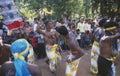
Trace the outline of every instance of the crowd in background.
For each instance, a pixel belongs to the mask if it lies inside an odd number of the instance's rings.
[[[46,57],[45,48],[45,43],[46,43],[44,39],[44,36],[43,35],[36,32],[37,27],[40,26],[40,29],[45,30],[46,30],[46,24],[48,20],[49,19],[46,19],[34,18],[33,22],[28,21],[27,19],[23,19],[23,27],[17,28],[19,29],[12,30],[8,30],[8,29],[2,22],[1,20],[0,25],[0,35],[2,36],[3,42],[4,43],[10,44],[14,41],[20,38],[24,38],[28,40],[31,45],[32,45],[37,58],[40,59],[40,58],[44,58]],[[98,19],[100,18],[91,19],[82,17],[78,19],[69,19],[68,18],[67,23],[62,19],[58,21],[59,20],[49,20],[52,22],[53,28],[53,29],[57,26],[65,26],[70,30],[68,31],[72,31],[76,37],[77,41],[78,41],[79,45],[81,48],[90,49],[90,47],[91,47],[94,40],[93,35],[94,31],[97,26],[99,21],[102,18]],[[64,40],[65,39],[60,36],[61,41],[60,39],[59,44],[61,46],[62,50],[66,50],[70,48],[66,45],[66,44]],[[120,22],[119,18],[118,20],[115,21]]]

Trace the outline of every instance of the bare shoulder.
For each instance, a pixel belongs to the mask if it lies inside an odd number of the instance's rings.
[[[52,32],[56,33],[57,31],[55,29],[51,29],[51,33]]]
[[[54,33],[52,34],[58,36],[59,34],[55,29],[51,29],[51,33]]]
[[[12,68],[10,67],[14,67],[14,65],[12,61],[6,61],[6,62],[2,64],[2,68],[5,69],[7,69],[7,67]]]
[[[41,70],[39,66],[35,64],[28,64],[29,71],[31,72],[32,76],[41,76]]]
[[[14,76],[16,71],[15,70],[14,63],[10,61],[8,61],[4,63],[1,67],[2,73],[3,71],[5,75],[8,74],[6,75],[10,75]],[[32,75],[33,76],[41,76],[41,71],[39,67],[35,64],[29,64],[28,62],[28,68],[30,72]],[[3,74],[3,76],[4,76],[4,75]]]
[[[7,75],[10,76],[14,76],[15,74],[15,70],[13,62],[9,61],[6,61],[6,62],[2,64],[1,69],[1,71],[3,76]]]
[[[99,42],[100,46],[101,47],[103,47],[101,48],[108,46],[108,44],[111,44],[111,40],[112,41],[109,36],[103,36],[100,40],[100,44]]]
[[[104,42],[105,41],[109,40],[109,36],[103,36],[100,41]]]

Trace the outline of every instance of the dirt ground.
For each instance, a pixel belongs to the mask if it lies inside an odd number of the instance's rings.
[[[66,52],[62,53],[62,60],[58,66],[57,69],[56,73],[52,73],[49,68],[48,64],[42,59],[38,60],[37,62],[36,60],[36,64],[38,64],[42,72],[42,76],[65,76],[66,60],[68,54],[69,56],[69,51],[64,51]],[[92,75],[89,70],[90,64],[90,50],[85,50],[84,52],[86,53],[84,57],[83,55],[83,57],[80,61],[78,69],[76,76],[94,76],[96,75]],[[120,56],[119,56],[115,64],[116,66],[116,76],[120,76]]]
[[[65,70],[66,66],[65,65],[65,61],[67,57],[68,54],[69,56],[69,51],[65,52],[62,54],[63,59],[58,66],[57,69],[56,73],[54,73],[50,72],[50,70],[48,64],[42,59],[37,62],[37,65],[38,63],[42,71],[42,76],[65,76]],[[77,72],[76,76],[96,76],[92,74],[91,74],[89,70],[90,64],[90,50],[85,50],[86,56],[83,57],[84,60],[81,60],[79,66],[78,72]],[[116,76],[120,76],[120,56],[119,56],[116,63]]]
[[[36,64],[38,64],[41,70],[42,74],[42,76],[55,76],[55,74],[51,72],[47,63],[42,59],[38,60],[40,61],[36,61]]]

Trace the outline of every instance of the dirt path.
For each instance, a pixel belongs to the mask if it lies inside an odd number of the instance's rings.
[[[51,72],[47,63],[42,59],[41,59],[38,61],[36,61],[36,65],[37,63],[41,69],[42,73],[42,76],[65,76],[65,74],[66,64],[65,66],[66,62],[67,55],[69,55],[69,51],[67,51],[62,54],[63,59],[62,60],[58,66],[57,69],[56,74]],[[77,68],[79,68],[76,76],[96,76],[91,74],[89,69],[90,65],[90,51],[88,50],[84,52],[87,54],[81,58],[83,59],[80,60],[79,67]],[[116,63],[116,76],[120,76],[120,56],[119,56]]]
[[[42,76],[55,76],[55,74],[51,72],[47,63],[42,59],[38,60],[40,61],[36,61],[36,64],[38,64],[42,72]]]
[[[85,51],[85,55],[82,57],[81,58],[80,62],[79,63],[78,72],[77,70],[76,76],[97,76],[92,74],[91,73],[89,69],[90,67],[90,51]],[[65,55],[69,53],[65,53],[63,57],[63,59],[58,66],[57,71],[57,72],[56,76],[65,76],[65,72],[66,64],[65,59],[66,59]]]
[[[65,61],[67,57],[68,54],[69,56],[69,52],[67,51],[68,52],[64,52],[62,55],[63,59],[60,63],[57,68],[56,74],[51,73],[48,65],[45,61],[44,63],[44,59],[43,61],[42,59],[37,62],[37,65],[38,63],[42,71],[42,76],[65,76],[65,72],[66,64],[65,66],[66,62]],[[76,76],[96,76],[92,74],[91,74],[89,70],[90,64],[90,51],[86,50],[88,51],[85,51],[86,55],[84,56],[83,57],[80,61],[79,66],[79,68]],[[120,55],[117,61],[116,70],[116,76],[120,76]]]

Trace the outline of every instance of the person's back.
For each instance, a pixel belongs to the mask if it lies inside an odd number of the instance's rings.
[[[36,71],[38,70],[37,66],[35,67],[36,66],[32,67],[34,66],[29,64],[28,63],[26,60],[26,59],[30,52],[29,53],[30,48],[30,45],[27,40],[23,39],[19,39],[15,41],[11,44],[10,49],[11,52],[14,58],[12,62],[5,62],[2,66],[1,72],[2,71],[3,71],[1,75],[3,74],[3,76],[41,76],[37,74],[41,74],[40,73]]]
[[[0,76],[15,76],[16,72],[15,67],[13,62],[9,61],[6,62],[2,65],[0,70],[1,72],[0,71]],[[37,65],[33,64],[29,64],[28,62],[28,68],[32,76],[41,76],[41,71],[40,69]],[[27,75],[26,74],[26,76],[27,76]]]
[[[103,27],[104,23],[106,23],[106,19],[101,19],[100,21],[96,22],[96,26],[97,26],[94,32],[93,33],[93,41],[94,39],[91,51],[91,64],[90,69],[91,73],[95,74],[99,73],[98,72],[97,60],[100,53],[99,46],[99,42],[102,36],[103,37],[105,34]]]
[[[118,52],[117,39],[120,38],[120,32],[119,34],[117,30],[118,24],[117,23],[113,21],[111,21],[107,22],[104,26],[104,28],[106,35],[103,36],[100,40],[100,53],[98,59],[97,63],[98,61],[98,75],[103,76],[114,76],[113,68],[112,63],[113,65],[115,58],[118,56],[116,55],[120,52]],[[111,67],[112,65],[112,69]]]
[[[66,43],[70,49],[70,55],[68,57],[66,67],[66,73],[65,71],[66,75],[66,76],[70,75],[71,76],[76,76],[77,69],[79,64],[79,62],[81,58],[84,54],[81,48],[80,48],[75,36],[72,31],[68,31],[68,29],[64,26],[59,26],[61,27],[56,27],[56,31],[63,36],[66,42]],[[74,68],[74,72],[73,70]]]
[[[71,52],[74,57],[74,58],[71,59],[71,62],[79,58],[84,55],[84,54],[81,48],[80,48],[75,36],[72,31],[68,31],[66,27],[65,26],[61,26],[56,28],[57,32],[61,34],[64,38],[66,43],[70,49]]]
[[[83,52],[80,50],[82,50],[79,46],[79,45],[73,33],[71,32],[69,32],[69,38],[66,39],[66,42],[69,47],[71,51],[72,52],[76,52],[74,51],[81,52]],[[83,54],[81,54],[81,55],[82,55]],[[79,54],[80,54],[80,53],[79,53]]]

